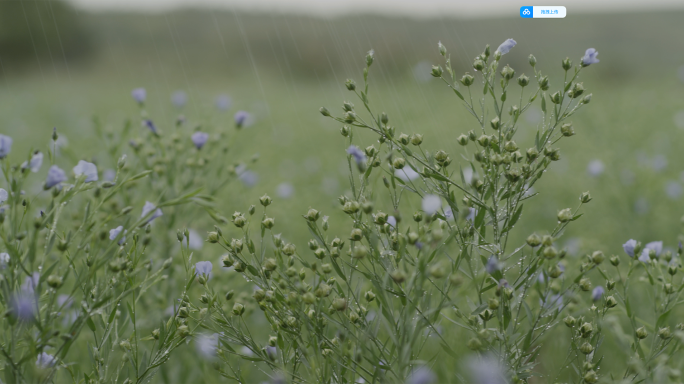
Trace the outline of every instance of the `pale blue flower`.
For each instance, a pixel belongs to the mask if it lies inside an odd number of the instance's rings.
[[[6,157],[11,151],[11,147],[13,142],[12,138],[8,136],[0,134],[0,159],[2,159]]]
[[[389,224],[391,226],[396,228],[396,226],[397,222],[395,217],[393,216],[389,216],[387,219],[387,224]]]
[[[8,192],[4,189],[0,188],[0,204],[1,204],[8,200],[9,194],[8,196]]]
[[[151,120],[147,119],[146,118],[143,122],[143,123],[153,134],[157,135],[158,133],[157,127],[156,126]]]
[[[265,350],[266,350],[266,353],[270,359],[275,360],[277,356],[277,351],[276,347],[267,346]]]
[[[502,55],[506,54],[518,43],[514,40],[509,38],[505,41],[498,47],[496,51],[500,53]]]
[[[203,246],[204,245],[204,241],[198,232],[192,229],[188,230],[189,237],[188,235],[188,240],[189,248],[193,250],[200,250]]]
[[[41,368],[45,369],[51,367],[57,363],[56,359],[54,356],[47,353],[43,352],[37,356],[36,365]]]
[[[132,89],[131,95],[135,100],[136,101],[141,104],[145,102],[146,98],[146,92],[145,88],[137,88],[133,90]]]
[[[497,271],[501,269],[501,266],[497,257],[493,255],[488,259],[486,266],[485,267],[487,273],[492,274]]]
[[[280,198],[287,199],[293,196],[295,190],[293,185],[285,182],[278,185],[276,189],[276,193]]]
[[[238,111],[234,116],[234,120],[237,128],[240,128],[246,125],[251,117],[249,113],[245,111]]]
[[[37,151],[32,154],[30,161],[25,161],[21,166],[22,170],[29,168],[33,173],[37,173],[40,169],[42,165],[43,159],[44,157],[42,153],[38,151]]]
[[[466,221],[468,221],[472,223],[474,223],[475,218],[477,214],[477,210],[474,208],[471,207],[467,209],[470,211],[466,217]]]
[[[62,169],[55,165],[53,165],[49,168],[45,184],[45,189],[49,189],[67,180],[66,173]]]
[[[354,158],[355,162],[359,165],[365,164],[366,160],[366,156],[364,152],[356,146],[352,145],[350,146],[349,146],[346,152]]]
[[[213,266],[213,265],[211,261],[201,261],[196,263],[196,275],[202,275],[209,276],[212,270]]]
[[[602,286],[598,286],[594,288],[592,292],[592,299],[593,301],[597,301],[600,300],[604,293],[604,289]]]
[[[31,321],[35,318],[35,312],[37,307],[36,298],[32,292],[24,292],[13,295],[10,300],[10,306],[12,313],[18,320],[26,322]]]
[[[215,333],[211,335],[204,334],[200,334],[196,339],[196,347],[198,352],[205,358],[211,358],[215,357],[218,348],[219,338],[219,333]]]
[[[598,52],[595,48],[590,48],[585,51],[585,55],[582,57],[581,62],[582,66],[585,67],[599,62],[599,59],[597,58]]]
[[[127,232],[127,230],[124,231],[123,226],[119,226],[109,231],[109,239],[111,240],[115,240],[123,230],[123,234],[124,233],[121,238],[118,242],[119,245],[123,244],[126,240],[125,235]]]
[[[442,202],[440,197],[436,195],[425,195],[423,198],[421,203],[422,209],[426,214],[431,215],[435,214],[442,206]]]
[[[600,160],[596,159],[597,160],[593,160],[588,164],[587,168],[587,172],[588,172],[590,176],[596,177],[601,175],[604,171],[605,167],[604,163]]]
[[[646,244],[639,259],[639,260],[643,262],[647,262],[650,258],[650,251],[654,252],[656,257],[657,257],[661,254],[663,246],[663,242],[661,241],[655,241]]]
[[[225,111],[230,108],[232,103],[230,97],[227,95],[223,94],[216,97],[215,104],[218,110]]]
[[[2,252],[4,253],[0,253],[0,269],[5,269],[9,263],[10,259],[10,255],[8,253]]]
[[[395,177],[396,177],[406,182],[411,181],[419,177],[420,175],[419,173],[414,170],[409,166],[403,167],[405,168],[395,170]]]
[[[72,169],[77,178],[82,175],[86,176],[84,182],[92,182],[98,180],[98,173],[96,165],[92,163],[84,161],[85,160],[80,160],[77,165]]]
[[[428,367],[424,366],[419,366],[421,367],[414,368],[409,375],[407,379],[407,384],[430,384],[435,383],[437,378],[435,374]]]
[[[239,175],[239,178],[245,186],[249,187],[253,187],[258,181],[259,179],[258,175],[254,172],[249,170],[246,170]]]
[[[635,249],[637,245],[637,241],[633,239],[631,239],[622,245],[623,249],[630,257],[634,257],[635,255]]]
[[[178,107],[176,108],[181,108],[186,105],[187,101],[187,96],[185,92],[180,90],[175,92],[171,95],[171,100],[174,106]]]
[[[112,169],[106,169],[103,173],[103,180],[112,182],[115,180],[116,176],[116,171]]]
[[[24,282],[21,287],[22,291],[25,293],[30,293],[30,294],[34,293],[35,289],[38,285],[40,280],[40,273],[38,272],[33,272],[32,276],[27,276],[24,281]]]
[[[498,358],[490,354],[486,355],[471,356],[466,360],[465,367],[470,372],[470,384],[508,384],[504,370]]]
[[[153,213],[149,217],[145,222],[145,223],[149,223],[153,221],[155,219],[163,215],[163,213],[160,208],[157,208],[155,204],[148,201],[146,201],[142,209],[142,213],[141,218],[144,218],[148,216],[148,214]]]
[[[193,134],[191,138],[193,143],[199,151],[204,145],[205,145],[209,138],[209,134],[202,132],[197,131]]]

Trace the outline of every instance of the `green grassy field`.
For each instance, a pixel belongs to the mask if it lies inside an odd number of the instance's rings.
[[[28,152],[37,141],[47,147],[53,127],[69,140],[63,154],[73,162],[82,158],[97,160],[103,145],[93,134],[92,116],[97,116],[111,132],[120,130],[127,118],[137,122],[137,108],[130,96],[131,89],[141,86],[148,89],[148,113],[163,132],[172,132],[176,116],[181,113],[189,120],[187,130],[198,124],[211,130],[233,131],[233,112],[246,109],[257,117],[254,125],[239,132],[229,150],[244,160],[260,155],[253,169],[260,176],[257,184],[250,188],[238,183],[217,198],[225,213],[244,210],[266,192],[277,200],[272,212],[284,237],[303,245],[308,239],[301,216],[311,206],[330,216],[331,231],[347,227],[336,198],[347,190],[345,146],[337,125],[317,113],[320,106],[339,111],[342,101],[350,97],[343,84],[348,77],[360,80],[365,50],[375,48],[377,64],[371,72],[371,103],[387,113],[398,132],[425,134],[425,147],[451,153],[455,163],[465,164],[455,137],[477,126],[456,97],[441,84],[427,76],[429,64],[438,62],[437,41],[441,40],[450,50],[461,74],[486,42],[494,46],[510,36],[520,43],[505,59],[520,73],[532,73],[526,62],[529,53],[536,54],[541,70],[557,78],[561,75],[560,61],[567,55],[578,61],[586,47],[597,47],[602,61],[581,75],[593,102],[573,120],[577,134],[561,146],[562,159],[535,188],[538,193],[513,232],[518,242],[534,231],[554,226],[558,210],[576,205],[579,193],[589,190],[594,198],[579,221],[570,227],[561,240],[575,255],[600,249],[608,254],[621,252],[621,244],[631,237],[645,241],[664,240],[666,247],[675,248],[680,237],[684,210],[684,153],[681,149],[684,130],[675,123],[675,115],[684,109],[684,81],[676,72],[684,63],[681,12],[643,15],[577,16],[554,23],[522,24],[520,20],[420,21],[364,17],[322,20],[292,16],[238,15],[223,13],[180,12],[166,15],[82,15],[92,30],[97,49],[91,58],[65,64],[57,52],[22,66],[8,64],[0,75],[0,131],[15,138],[14,152]],[[186,359],[180,353],[166,367],[156,381],[183,382],[197,381],[200,371],[213,378],[210,363],[202,363],[202,370],[185,370]],[[537,122],[532,111],[521,127],[516,141],[523,148],[533,145]],[[170,93],[179,89],[188,92],[189,103],[180,111],[170,103]],[[225,92],[234,100],[230,111],[216,112],[213,98]],[[284,182],[295,186],[290,198],[278,198],[277,187]],[[603,164],[603,173],[593,176],[587,171],[590,162],[598,160]],[[205,246],[202,258],[216,260],[221,252]],[[562,357],[549,355],[548,366],[562,364]],[[412,209],[419,210],[418,201],[405,201]],[[362,134],[366,145],[372,144],[371,136]],[[383,183],[378,177],[373,181],[379,188]]]

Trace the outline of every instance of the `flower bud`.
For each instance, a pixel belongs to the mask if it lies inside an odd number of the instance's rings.
[[[296,249],[295,245],[289,243],[285,245],[284,245],[282,249],[283,254],[284,254],[287,256],[291,256],[295,254]]]
[[[341,135],[344,137],[348,137],[350,133],[350,129],[349,127],[345,125],[340,130]]]
[[[591,370],[590,370],[588,371],[587,371],[583,378],[584,382],[588,384],[593,384],[597,382],[598,380],[598,376],[595,371]]]
[[[539,153],[536,148],[529,148],[526,152],[526,156],[529,163],[533,162],[539,155]]]
[[[217,232],[209,232],[208,234],[207,241],[210,243],[218,243],[220,239],[220,238]]]
[[[239,303],[235,303],[232,309],[232,313],[235,315],[240,316],[244,313],[245,309],[243,305]]]
[[[264,260],[263,265],[264,270],[273,271],[277,268],[277,264],[276,260],[272,258],[267,258],[269,259]]]
[[[612,308],[618,305],[617,300],[612,296],[608,296],[606,299],[605,306],[608,308]]]
[[[561,132],[563,136],[568,137],[575,135],[575,132],[573,128],[571,123],[566,123],[561,126]]]
[[[586,342],[585,342],[580,346],[580,350],[583,354],[587,355],[593,352],[594,348],[590,343]]]
[[[518,83],[521,87],[524,87],[528,85],[529,83],[529,78],[523,74],[517,79]]]
[[[322,282],[314,292],[315,296],[320,298],[329,296],[331,292],[332,288],[327,284]]]
[[[590,102],[592,98],[592,94],[588,94],[583,98],[581,102],[582,104],[586,104],[590,103]]]
[[[396,269],[390,273],[390,277],[395,281],[395,283],[399,284],[403,283],[406,279],[406,275],[403,271],[399,269]]]
[[[636,333],[636,337],[639,339],[646,339],[644,338],[648,337],[648,333],[644,326],[643,326],[639,328],[638,328],[635,333]]]
[[[539,80],[539,86],[543,91],[547,91],[548,90],[550,86],[548,78],[548,76],[541,76]]]
[[[50,275],[47,279],[47,284],[51,287],[55,289],[59,288],[63,283],[63,281],[61,277],[56,275]]]
[[[480,60],[482,59],[477,58],[474,62],[473,64],[473,68],[478,71],[481,71],[484,67],[484,61]]]
[[[261,205],[265,207],[269,206],[272,202],[272,200],[268,195],[264,194],[259,200],[260,200]]]
[[[527,244],[532,247],[536,247],[540,245],[541,243],[541,238],[535,233],[531,234],[526,240]]]
[[[504,149],[508,152],[514,152],[518,150],[518,148],[517,144],[513,141],[509,141],[505,143]]]
[[[596,251],[592,253],[591,258],[592,262],[593,262],[598,265],[599,264],[605,259],[603,252],[599,251]]]
[[[587,278],[582,278],[579,282],[578,284],[581,290],[586,291],[590,291],[592,287],[592,285],[591,281]]]
[[[579,330],[582,337],[584,338],[588,338],[591,334],[593,331],[593,326],[589,323],[585,322],[580,328]]]
[[[310,208],[305,216],[304,216],[308,221],[313,222],[317,221],[319,219],[320,215],[319,211],[318,211],[315,209],[311,208],[311,210]]]
[[[346,88],[350,91],[354,91],[356,88],[356,83],[351,79],[347,79],[345,83]]]
[[[499,300],[495,298],[490,298],[488,301],[488,308],[492,310],[496,310],[499,306]]]
[[[396,169],[403,169],[405,166],[405,159],[400,157],[401,158],[395,158],[392,163],[392,166]]]
[[[531,54],[530,53],[528,60],[529,64],[534,68],[537,62],[536,57]]]
[[[554,93],[553,93],[550,98],[551,102],[555,104],[560,104],[562,99],[562,96],[560,92],[558,91]]]
[[[583,193],[582,193],[580,197],[580,201],[583,203],[587,203],[591,201],[593,199],[588,191]]]
[[[423,213],[420,211],[416,211],[413,216],[413,220],[416,222],[421,222],[423,219]]]
[[[462,84],[467,87],[471,86],[474,82],[474,77],[467,73],[460,79],[461,84]]]
[[[515,70],[514,70],[508,65],[507,65],[502,69],[501,74],[503,78],[504,76],[504,79],[509,80],[513,78],[515,74]]]
[[[572,66],[572,61],[568,58],[567,57],[563,60],[562,61],[562,66],[565,71],[569,70]]]
[[[438,78],[442,76],[443,70],[441,66],[439,66],[433,65],[431,69],[431,75]]]
[[[326,257],[326,253],[325,249],[321,248],[317,248],[314,252],[315,257],[320,260]]]
[[[468,138],[467,136],[462,134],[457,138],[457,142],[461,145],[464,146],[468,144]]]
[[[573,87],[568,93],[569,96],[574,99],[582,95],[584,91],[583,84],[581,83],[575,83]]]
[[[266,217],[262,222],[262,226],[267,229],[272,229],[274,225],[274,219],[272,218]]]
[[[568,222],[572,220],[573,216],[572,212],[570,208],[568,208],[561,210],[557,215],[558,221],[562,223]]]
[[[542,252],[544,257],[548,259],[552,259],[557,256],[558,252],[555,247],[551,246],[549,246],[544,248],[543,252]]]
[[[321,107],[319,110],[319,111],[322,115],[326,117],[330,117],[331,116],[329,111],[325,107]]]
[[[347,307],[347,303],[346,299],[342,298],[337,298],[333,300],[332,304],[333,308],[337,311],[344,311]]]
[[[372,50],[368,51],[366,58],[366,61],[367,67],[370,67],[374,61],[374,50],[370,49]]]
[[[356,245],[358,246],[355,246],[352,252],[352,258],[359,259],[361,259],[367,256],[368,252],[367,248],[365,246],[361,245]]]
[[[660,328],[657,333],[660,338],[664,339],[668,339],[672,337],[672,333],[671,332],[670,327],[663,327],[665,328]]]
[[[574,326],[576,323],[577,322],[575,318],[569,315],[564,318],[564,323],[569,327],[574,327]]]

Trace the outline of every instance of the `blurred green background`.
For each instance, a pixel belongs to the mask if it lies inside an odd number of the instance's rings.
[[[607,253],[621,252],[621,244],[631,237],[647,242],[662,239],[667,247],[676,248],[684,206],[684,52],[684,11],[613,14],[572,14],[561,20],[525,20],[517,17],[490,19],[412,18],[353,15],[325,18],[310,16],[186,9],[162,13],[91,13],[54,1],[0,1],[0,132],[15,138],[13,151],[26,152],[33,148],[46,149],[54,126],[68,142],[63,155],[75,159],[97,159],[103,145],[96,138],[91,120],[96,115],[110,131],[121,129],[126,119],[137,119],[138,110],[129,93],[135,87],[146,87],[148,95],[147,111],[162,131],[170,132],[179,113],[210,131],[234,129],[233,114],[240,109],[255,115],[254,125],[243,130],[230,146],[236,157],[246,160],[258,152],[260,160],[252,168],[260,177],[255,187],[239,185],[221,198],[226,214],[244,210],[266,192],[275,198],[274,213],[284,237],[303,245],[309,239],[300,215],[312,206],[331,216],[331,231],[345,227],[336,198],[348,188],[344,141],[339,133],[340,126],[318,114],[320,105],[340,114],[342,101],[352,97],[343,84],[348,77],[360,82],[365,53],[372,48],[377,58],[371,72],[371,103],[387,113],[398,132],[425,134],[425,148],[447,150],[455,161],[464,164],[455,137],[477,126],[449,89],[429,76],[431,64],[441,64],[436,42],[442,41],[450,52],[457,73],[473,72],[470,63],[488,42],[495,48],[507,38],[515,38],[519,44],[502,59],[519,73],[533,74],[526,59],[531,52],[537,57],[539,68],[551,77],[552,91],[559,87],[562,77],[561,60],[568,56],[577,63],[587,47],[597,48],[601,62],[581,72],[585,87],[593,96],[591,104],[573,119],[577,135],[561,143],[561,159],[534,189],[541,194],[528,206],[516,229],[517,239],[554,227],[558,209],[576,206],[580,193],[589,190],[594,198],[579,221],[569,227],[561,241],[573,254],[600,249]],[[516,140],[523,149],[532,145],[542,111],[534,109],[527,113]],[[188,104],[180,110],[171,104],[171,95],[179,89],[188,94]],[[219,111],[214,102],[219,95],[229,95],[233,103],[228,111]],[[372,137],[361,135],[360,147],[372,144]],[[291,196],[282,195],[283,184],[294,186]],[[202,258],[215,260],[219,253],[206,246],[204,252],[217,252]]]

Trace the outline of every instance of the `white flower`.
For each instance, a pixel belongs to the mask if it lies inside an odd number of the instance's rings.
[[[429,215],[433,215],[435,213],[440,209],[442,205],[441,198],[435,195],[425,195],[422,201],[422,210]]]
[[[72,169],[77,178],[82,175],[85,175],[86,177],[84,181],[89,182],[98,181],[98,173],[96,165],[92,163],[84,161],[85,160],[80,160],[76,166]]]

